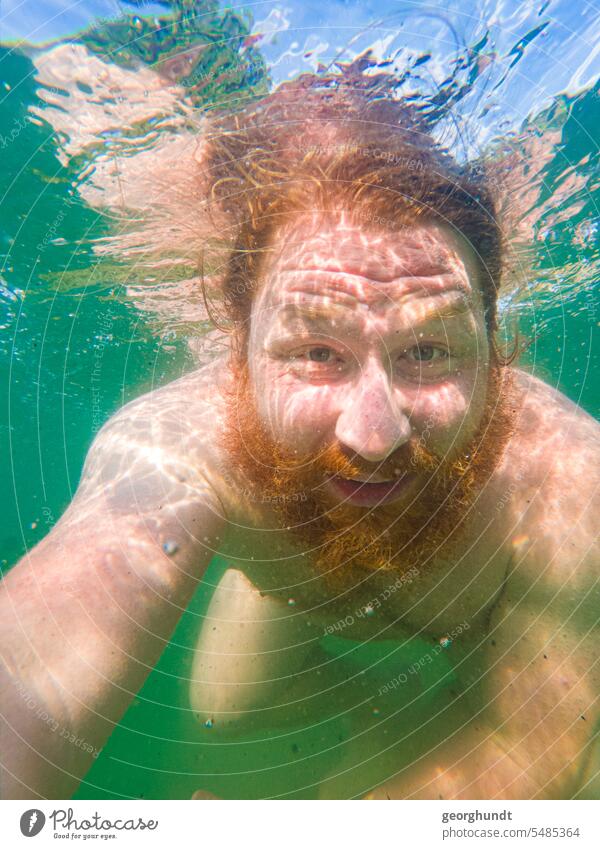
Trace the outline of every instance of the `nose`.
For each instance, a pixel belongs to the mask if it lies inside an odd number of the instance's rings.
[[[379,462],[385,459],[411,437],[411,426],[399,400],[393,397],[392,390],[385,367],[371,359],[362,370],[359,377],[345,397],[344,407],[337,420],[335,434],[339,441],[367,461]]]

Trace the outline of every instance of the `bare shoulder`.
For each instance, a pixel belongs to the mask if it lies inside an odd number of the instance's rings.
[[[598,483],[596,472],[599,466],[600,454],[600,424],[563,394],[540,380],[520,370],[513,370],[520,403],[515,430],[503,462],[503,468],[512,478],[516,476],[522,481],[526,480],[547,493],[556,486],[563,489],[572,483],[591,491]]]
[[[226,363],[221,358],[156,390],[150,391],[124,406],[114,414],[98,433],[87,456],[78,493],[79,498],[109,493],[112,504],[128,509],[133,505],[152,505],[156,502],[171,504],[184,496],[190,498],[194,490],[206,490],[219,465],[217,432],[222,422],[222,398],[219,388],[225,380]]]
[[[177,424],[189,432],[200,420],[204,422],[211,419],[221,405],[221,395],[218,390],[223,384],[227,370],[226,361],[221,357],[159,388],[150,391],[123,406],[107,423],[103,429],[106,432],[116,427],[132,423],[138,426],[152,426],[156,437],[160,439],[170,440],[173,434],[167,425]]]
[[[544,442],[560,443],[574,447],[578,446],[597,449],[600,445],[600,424],[589,414],[559,391],[537,378],[521,370],[515,369],[514,373],[517,385],[522,395],[523,403],[520,422],[523,437],[527,436],[531,439],[532,447],[544,448],[539,442],[538,436],[543,436]]]
[[[572,589],[586,585],[597,576],[598,557],[597,538],[600,491],[600,425],[588,414],[558,391],[523,371],[515,371],[517,386],[523,398],[514,435],[504,457],[501,470],[504,489],[497,505],[502,508],[503,525],[509,537],[530,552],[524,561],[532,564],[536,577],[543,565],[545,579],[562,584],[569,579]],[[517,554],[525,553],[518,547]]]

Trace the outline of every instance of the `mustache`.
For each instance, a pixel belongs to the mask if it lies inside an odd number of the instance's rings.
[[[302,457],[286,455],[285,460],[280,456],[278,465],[290,473],[302,469],[308,474],[330,477],[338,476],[350,479],[358,478],[366,480],[374,477],[374,482],[397,479],[410,472],[421,471],[431,472],[443,464],[441,458],[423,444],[422,440],[414,438],[410,440],[382,461],[375,463],[367,461],[356,453],[351,453],[338,444],[331,444],[316,455]]]

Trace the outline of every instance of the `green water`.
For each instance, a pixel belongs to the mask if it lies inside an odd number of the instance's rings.
[[[3,85],[0,187],[1,209],[2,358],[3,412],[2,474],[7,489],[0,529],[4,570],[45,535],[72,498],[86,452],[99,425],[125,402],[195,367],[186,339],[193,331],[165,334],[152,317],[138,310],[126,295],[127,271],[98,261],[93,245],[110,229],[110,222],[82,200],[77,188],[86,162],[60,162],[61,141],[43,121],[29,122],[31,104],[42,106],[30,55],[0,47],[0,81]],[[187,679],[196,632],[224,563],[215,558],[164,654],[80,787],[76,798],[188,798],[200,787],[223,797],[316,796],[319,777],[352,763],[346,745],[356,715],[332,716],[325,702],[310,719],[243,736],[242,743],[220,737],[214,728],[201,727],[187,705]],[[600,126],[598,88],[591,87],[573,97],[560,97],[526,122],[546,144],[547,159],[535,185],[535,201],[529,212],[536,238],[528,271],[517,292],[504,298],[507,327],[515,320],[531,343],[520,362],[595,416],[599,415],[597,271],[598,267],[597,137]],[[210,105],[240,89],[258,91],[268,81],[257,52],[252,73],[227,77],[226,88],[201,94],[190,84],[196,99]],[[356,673],[357,664],[337,660],[335,642],[321,647],[329,661],[326,673],[341,684]],[[374,746],[398,735],[394,722],[368,712],[363,718],[366,727],[373,723]],[[249,30],[237,19],[211,20],[211,62],[232,62],[215,48],[217,28],[237,27],[239,39]],[[134,52],[121,50],[113,59],[124,64],[157,61],[147,46]],[[523,127],[510,141],[513,150],[527,149],[528,136]],[[97,36],[89,50],[107,50],[116,34]],[[377,657],[376,647],[362,653],[362,663]],[[572,189],[564,188],[568,174],[578,174]],[[170,57],[183,48],[174,41],[168,48]]]

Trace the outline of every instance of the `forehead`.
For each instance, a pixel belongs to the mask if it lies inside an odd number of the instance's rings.
[[[331,309],[361,307],[376,310],[409,299],[448,297],[455,295],[474,306],[479,299],[474,280],[474,270],[468,249],[457,236],[433,223],[407,227],[389,232],[353,221],[342,212],[335,215],[314,215],[300,217],[279,233],[264,268],[263,283],[259,298],[261,309],[276,310],[318,303]]]

